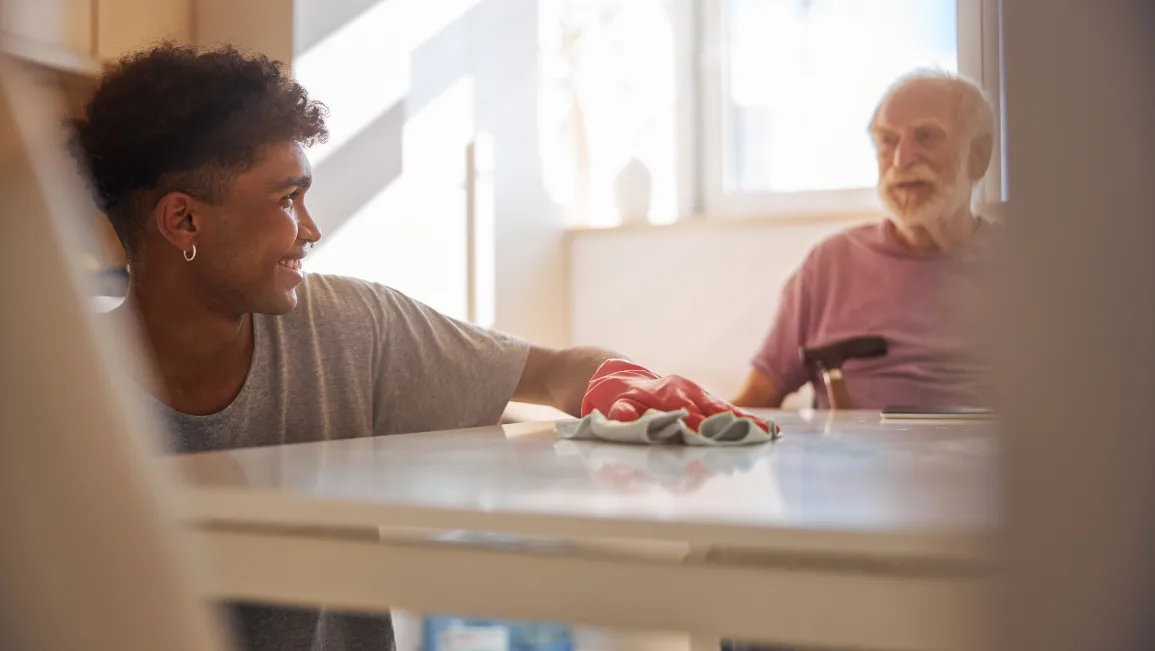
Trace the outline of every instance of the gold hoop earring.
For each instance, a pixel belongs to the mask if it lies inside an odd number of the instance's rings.
[[[197,249],[195,244],[193,244],[191,254],[186,251],[182,251],[182,254],[186,262],[191,262],[195,258],[197,253]]]

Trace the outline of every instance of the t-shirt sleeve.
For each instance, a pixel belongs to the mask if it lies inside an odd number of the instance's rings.
[[[375,430],[380,434],[402,433],[492,425],[498,422],[521,377],[530,346],[523,340],[451,318],[390,288],[374,285],[381,310],[382,329],[374,380],[376,389]]]
[[[752,360],[752,366],[774,382],[784,395],[792,393],[809,381],[809,374],[800,357],[800,347],[804,344],[807,330],[808,300],[806,282],[806,263],[787,280],[782,291],[777,313],[771,327],[760,348]]]

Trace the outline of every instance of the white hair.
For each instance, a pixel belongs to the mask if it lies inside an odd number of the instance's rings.
[[[957,118],[970,138],[994,137],[995,117],[991,103],[982,88],[972,80],[939,68],[924,68],[912,71],[898,78],[885,92],[876,107],[869,124],[870,129],[874,127],[882,107],[900,90],[914,83],[931,83],[958,94],[959,102]]]

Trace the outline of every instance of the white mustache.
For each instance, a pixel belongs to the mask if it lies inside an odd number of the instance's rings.
[[[940,180],[936,174],[922,165],[906,170],[889,169],[884,176],[884,182],[888,185],[893,185],[901,183],[918,182],[926,182],[931,183],[937,186],[940,185]]]

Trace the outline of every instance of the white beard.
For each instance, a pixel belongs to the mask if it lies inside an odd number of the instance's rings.
[[[954,178],[945,182],[923,165],[917,166],[910,171],[902,174],[888,174],[877,187],[878,196],[887,209],[891,220],[901,227],[927,226],[949,218],[970,203],[974,185],[966,175],[965,159],[960,160]],[[930,181],[934,184],[933,194],[927,199],[917,204],[903,206],[896,201],[889,190],[890,185],[895,182],[915,178]]]

